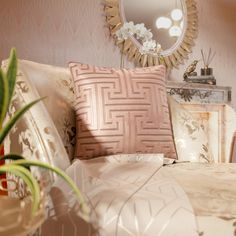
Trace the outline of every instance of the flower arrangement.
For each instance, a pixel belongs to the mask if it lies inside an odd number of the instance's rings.
[[[73,190],[79,201],[84,217],[88,216],[89,210],[84,200],[80,191],[70,177],[68,176],[60,169],[39,161],[34,161],[26,160],[23,156],[16,154],[0,154],[0,160],[11,160],[0,166],[0,174],[10,173],[18,177],[24,181],[30,193],[31,205],[31,219],[35,219],[34,218],[41,207],[42,199],[42,194],[39,183],[34,176],[30,170],[30,166],[34,166],[46,169],[55,173],[64,179]],[[12,49],[9,61],[9,65],[6,72],[0,69],[0,149],[2,149],[4,140],[9,133],[11,129],[24,113],[37,103],[43,99],[41,99],[34,101],[17,111],[15,113],[9,120],[4,123],[6,116],[14,91],[16,81],[17,69],[17,63],[16,50]],[[0,200],[3,199],[0,195]]]
[[[150,54],[157,55],[160,53],[161,49],[161,45],[153,39],[153,35],[150,29],[147,29],[144,24],[145,23],[135,24],[131,21],[129,22],[125,22],[122,27],[118,30],[117,30],[115,34],[118,40],[125,40],[132,36],[134,36],[134,37],[142,42],[142,46],[139,50],[142,55],[145,54]]]

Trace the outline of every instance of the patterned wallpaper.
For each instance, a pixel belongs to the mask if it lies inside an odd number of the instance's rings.
[[[7,57],[9,51],[12,45],[17,47],[20,58],[56,65],[66,66],[68,61],[74,60],[89,63],[96,64],[99,66],[109,66],[118,67],[120,62],[120,56],[119,52],[110,36],[106,26],[102,0],[1,0],[0,23],[0,60]],[[236,61],[236,46],[235,42],[236,34],[235,24],[236,20],[236,5],[234,1],[212,0],[205,1],[197,0],[199,9],[199,35],[192,53],[187,64],[196,58],[200,58],[200,48],[209,49],[209,47],[217,51],[216,58],[212,64],[218,85],[225,85],[233,87],[233,103],[236,108],[236,94],[235,71],[234,61]],[[172,80],[182,80],[182,75],[186,66],[180,66],[180,70],[173,70],[170,76]],[[129,67],[133,65],[125,63]],[[200,71],[201,64],[198,68]]]
[[[18,55],[22,58],[50,64],[66,66],[68,61],[73,60],[77,60],[89,63],[95,63],[100,65],[117,66],[119,63],[119,52],[114,45],[112,40],[109,37],[109,33],[105,25],[105,21],[103,13],[103,6],[101,1],[95,0],[13,0],[1,0],[1,11],[0,32],[4,32],[0,39],[0,51],[1,59],[7,56],[10,48],[14,45],[18,50]]]

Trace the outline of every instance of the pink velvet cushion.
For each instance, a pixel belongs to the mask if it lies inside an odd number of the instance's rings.
[[[165,70],[164,66],[159,66],[146,68],[124,69],[101,68],[84,64],[76,63],[70,63],[69,65],[75,85],[76,99],[76,124],[77,128],[76,157],[82,159],[87,159],[95,157],[113,154],[152,153],[164,153],[166,157],[176,158],[175,146],[173,140],[168,108],[165,83]]]

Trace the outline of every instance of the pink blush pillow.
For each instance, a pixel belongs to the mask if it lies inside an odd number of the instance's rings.
[[[165,70],[164,66],[130,69],[121,69],[103,68],[77,63],[68,63],[74,80],[76,97],[76,121],[77,131],[76,152],[75,157],[82,159],[89,159],[95,157],[114,154],[153,153],[164,153],[165,157],[176,158],[176,154],[170,121],[165,84]]]

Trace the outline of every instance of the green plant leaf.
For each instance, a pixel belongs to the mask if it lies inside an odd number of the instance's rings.
[[[39,207],[40,203],[40,190],[39,185],[35,178],[32,175],[30,171],[29,171],[25,168],[21,166],[10,163],[11,164],[6,164],[2,166],[0,166],[0,173],[9,173],[9,172],[23,179],[23,180],[27,185],[29,188],[32,195],[32,215],[35,215]]]
[[[6,136],[7,136],[11,129],[22,115],[34,105],[43,99],[45,98],[41,98],[39,99],[34,101],[30,103],[16,112],[6,124],[0,131],[0,144],[2,144]]]
[[[3,122],[4,119],[6,115],[8,109],[9,93],[7,77],[6,76],[2,70],[1,68],[0,70],[0,129],[1,129]]]
[[[9,92],[8,107],[10,103],[12,98],[15,86],[17,73],[17,59],[16,50],[17,49],[13,48],[11,50],[9,62],[6,75],[7,75],[8,85]]]
[[[72,188],[76,195],[78,199],[81,206],[81,208],[85,215],[87,217],[89,213],[89,209],[80,191],[75,184],[72,179],[61,170],[59,168],[50,166],[49,164],[37,161],[25,160],[17,160],[13,162],[16,165],[21,165],[27,167],[31,166],[35,166],[43,168],[50,170],[54,172],[65,180],[70,187]]]
[[[19,160],[24,159],[22,160],[26,159],[22,156],[17,154],[5,154],[7,155],[0,156],[0,160]]]
[[[13,160],[11,161],[20,160],[24,160],[26,159],[22,156],[17,154],[13,154],[11,153],[9,154],[5,154],[7,155],[0,156],[0,160]],[[27,169],[30,171],[30,168],[28,167],[24,167]]]

